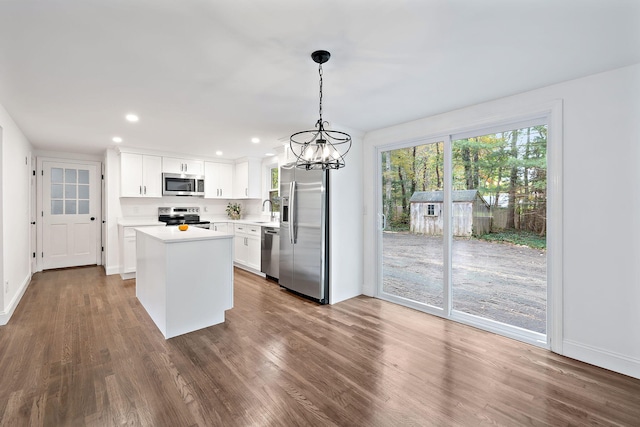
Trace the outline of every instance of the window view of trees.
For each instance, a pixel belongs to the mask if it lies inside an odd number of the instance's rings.
[[[543,125],[457,140],[452,144],[452,190],[476,190],[490,209],[491,233],[498,234],[506,230],[522,235],[535,235],[527,239],[539,247],[541,239],[546,236],[546,176],[546,154],[547,126]],[[383,209],[388,230],[409,231],[411,224],[410,198],[418,191],[442,191],[444,186],[443,171],[443,143],[435,143],[384,152],[382,158],[383,182]]]
[[[410,212],[409,200],[416,191],[429,191],[442,190],[444,177],[443,164],[443,143],[439,142],[384,152],[382,158],[383,184],[383,204],[384,214],[387,219],[387,228],[398,231],[403,230],[409,230]]]

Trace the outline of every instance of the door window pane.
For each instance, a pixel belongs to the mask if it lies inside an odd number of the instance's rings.
[[[51,214],[54,215],[59,215],[63,214],[63,200],[51,200]]]
[[[51,184],[51,198],[58,199],[62,199],[63,197],[63,185],[61,184]]]
[[[65,214],[67,215],[72,214],[76,214],[76,200],[65,200]]]
[[[89,201],[87,200],[79,200],[78,203],[78,214],[89,214]]]
[[[65,182],[68,183],[75,183],[77,182],[76,175],[76,169],[65,169]]]
[[[89,171],[87,170],[78,170],[78,183],[83,184],[89,184]]]
[[[74,184],[66,184],[65,187],[65,199],[75,199],[76,197],[76,185]]]
[[[62,183],[63,181],[63,169],[61,168],[51,168],[51,182],[54,183]]]
[[[79,185],[78,188],[78,199],[89,199],[89,186],[87,185]]]

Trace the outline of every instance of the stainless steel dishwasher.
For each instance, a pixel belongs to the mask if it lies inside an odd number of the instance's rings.
[[[262,227],[261,254],[261,271],[269,278],[274,279],[277,281],[279,277],[279,251],[280,245],[279,228],[273,227]]]

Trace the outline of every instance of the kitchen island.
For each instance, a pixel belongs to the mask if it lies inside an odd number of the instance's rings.
[[[192,227],[182,232],[176,227],[152,227],[136,228],[137,254],[136,296],[166,339],[224,322],[226,310],[233,308],[233,234]]]

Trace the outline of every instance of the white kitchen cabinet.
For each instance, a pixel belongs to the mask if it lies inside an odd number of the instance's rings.
[[[210,229],[214,231],[224,232],[227,233],[231,232],[232,233],[234,232],[233,229],[229,230],[229,225],[234,225],[224,222],[213,222],[215,223],[211,223]]]
[[[204,175],[204,162],[199,160],[184,159],[167,157],[162,157],[162,173],[181,173],[195,175]]]
[[[162,197],[162,158],[157,156],[128,153],[120,153],[120,197]]]
[[[261,227],[257,226],[242,224],[234,224],[234,240],[235,256],[234,261],[242,266],[248,267],[259,272],[261,268]]]
[[[235,171],[233,183],[234,193],[234,198],[239,199],[261,199],[261,177],[262,165],[260,159],[251,159],[235,164]]]
[[[233,197],[233,164],[225,163],[204,162],[205,188],[205,198],[221,199],[229,199]]]
[[[140,226],[124,226],[120,225],[119,228],[120,252],[120,275],[124,280],[136,277],[135,276],[136,268],[136,233],[135,229]]]

